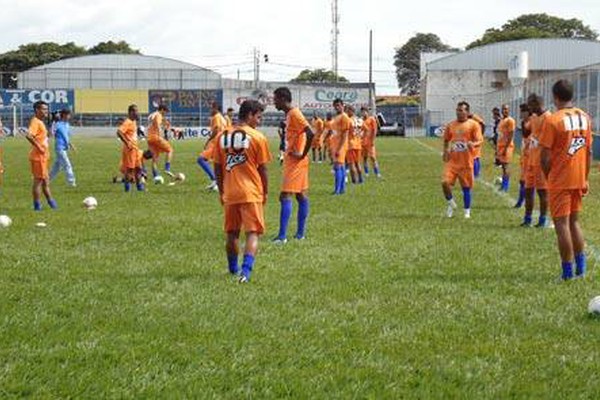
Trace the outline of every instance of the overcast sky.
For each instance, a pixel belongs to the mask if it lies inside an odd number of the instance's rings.
[[[50,2],[38,0],[0,0],[2,12],[2,36],[0,52],[11,50],[24,43],[44,41],[73,42],[87,46],[108,40],[126,40],[145,54],[175,58],[213,69],[228,77],[236,78],[239,69],[241,79],[252,79],[252,51],[255,46],[268,55],[271,63],[262,65],[261,79],[284,81],[291,79],[304,67],[330,68],[331,0],[278,1],[266,0],[95,0],[54,0]],[[571,3],[560,0],[505,0],[501,2],[488,2],[469,0],[419,0],[410,2],[398,0],[339,0],[341,16],[339,62],[340,73],[354,81],[368,81],[368,29],[374,30],[374,74],[378,94],[397,94],[393,63],[394,48],[401,45],[417,32],[434,32],[448,44],[461,48],[481,36],[487,28],[498,27],[508,20],[525,13],[544,12],[565,18],[579,18],[596,30],[600,30],[600,5],[597,0],[577,0]]]

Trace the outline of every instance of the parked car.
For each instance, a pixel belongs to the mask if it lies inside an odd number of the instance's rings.
[[[379,128],[378,135],[405,136],[405,127],[401,122],[397,122],[391,123],[386,120],[382,113],[377,113],[377,117]]]

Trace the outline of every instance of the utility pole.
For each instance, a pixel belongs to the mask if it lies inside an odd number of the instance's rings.
[[[257,89],[259,85],[260,77],[260,51],[256,48],[254,48],[254,87]]]
[[[371,29],[369,32],[369,108],[373,110],[373,62],[372,64],[373,58],[373,32]]]
[[[332,68],[336,81],[338,76],[338,49],[339,43],[338,39],[339,35],[339,24],[340,18],[338,6],[338,0],[332,0],[332,28],[331,35],[332,33],[331,42]]]

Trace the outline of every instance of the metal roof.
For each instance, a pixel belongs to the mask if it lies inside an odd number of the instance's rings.
[[[186,70],[199,70],[208,71],[207,69],[188,63],[168,58],[154,56],[138,55],[112,54],[104,54],[102,55],[94,55],[70,58],[43,65],[33,68],[33,70],[54,69],[133,69],[160,70],[169,69]]]
[[[529,55],[529,69],[533,71],[549,71],[572,70],[585,66],[600,63],[600,42],[568,39],[526,39],[515,41],[501,42],[475,48],[427,63],[427,71],[442,70],[486,70],[490,71],[507,70],[509,58],[522,51],[527,51]]]

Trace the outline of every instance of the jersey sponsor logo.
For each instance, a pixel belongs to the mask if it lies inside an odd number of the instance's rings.
[[[569,147],[568,153],[570,156],[574,156],[577,152],[586,146],[586,141],[585,137],[576,137],[572,138],[571,143]]]
[[[465,152],[468,150],[468,146],[466,142],[462,141],[452,142],[451,151],[454,152]]]
[[[222,134],[220,138],[220,147],[226,151],[226,164],[225,168],[228,172],[232,171],[235,167],[245,164],[247,160],[246,152],[250,147],[251,138],[243,130],[235,130],[235,131]]]

